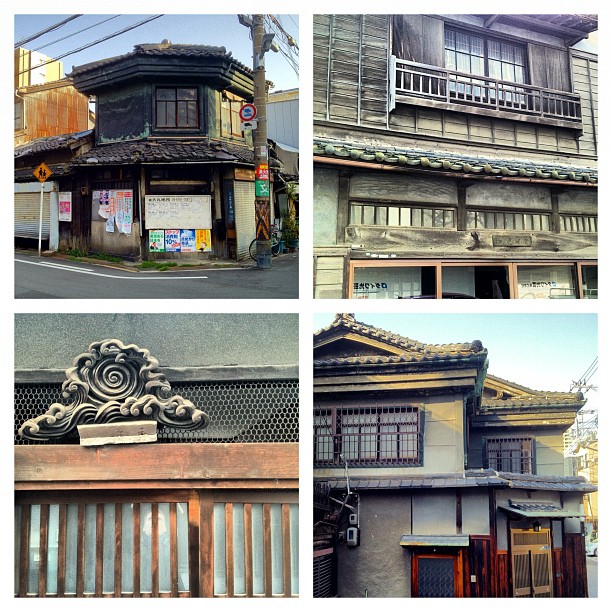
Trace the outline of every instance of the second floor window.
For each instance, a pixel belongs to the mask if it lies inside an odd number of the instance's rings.
[[[505,42],[487,39],[458,31],[445,29],[445,56],[446,68],[475,75],[522,84],[526,83],[525,66],[525,54],[522,47]]]
[[[314,466],[344,466],[344,460],[350,466],[391,465],[422,465],[423,438],[422,411],[418,406],[399,405],[395,406],[377,405],[378,406],[338,407],[314,411]]]
[[[156,112],[156,128],[176,128],[174,129],[186,128],[190,129],[199,127],[198,110],[198,101],[197,88],[165,87],[158,87],[155,94]]]
[[[533,439],[529,437],[517,437],[515,438],[488,438],[485,442],[485,455],[486,467],[502,472],[509,472],[527,474],[533,473]]]

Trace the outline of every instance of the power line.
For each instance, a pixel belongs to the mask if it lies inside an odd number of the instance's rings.
[[[161,17],[165,15],[161,14],[146,19],[131,26],[126,27],[121,30],[76,49],[60,55],[46,62],[40,64],[32,68],[24,70],[18,73],[20,75],[54,62],[68,56],[92,47],[122,34]]]
[[[99,26],[107,22],[120,16],[121,15],[115,15],[87,27],[72,33],[68,35],[45,44],[37,48],[33,49],[33,51],[38,51],[44,48],[49,47],[57,43],[77,35],[82,33],[88,30]]]
[[[37,33],[19,41],[15,45],[15,49],[43,35],[56,29],[77,18],[83,15],[73,15],[68,18],[61,21]]]

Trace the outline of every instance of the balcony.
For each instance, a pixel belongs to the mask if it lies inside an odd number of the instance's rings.
[[[543,123],[554,126],[582,130],[582,120],[580,96],[576,94],[506,81],[449,70],[399,59],[391,55],[391,110],[395,108],[397,103],[407,103],[441,109],[472,113],[504,119]]]

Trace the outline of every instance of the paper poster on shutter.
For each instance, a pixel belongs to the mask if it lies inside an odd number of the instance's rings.
[[[149,230],[149,252],[165,252],[165,237],[164,230]]]
[[[196,232],[196,250],[200,252],[207,252],[212,251],[211,234],[211,230],[205,229],[197,229]]]
[[[171,230],[167,229],[165,232],[165,252],[180,252],[181,248],[180,230]]]
[[[180,251],[184,253],[185,252],[195,252],[196,248],[196,235],[195,230],[189,229],[182,229],[180,236],[181,246]]]
[[[72,192],[59,192],[59,221],[72,222]]]

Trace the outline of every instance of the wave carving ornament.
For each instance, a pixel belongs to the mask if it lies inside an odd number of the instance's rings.
[[[90,344],[88,351],[76,357],[71,368],[66,370],[66,379],[62,385],[62,396],[70,402],[66,404],[58,403],[51,404],[46,413],[24,422],[19,429],[19,434],[26,439],[37,440],[58,439],[74,431],[79,424],[100,424],[138,420],[155,420],[160,426],[169,426],[186,430],[196,430],[206,427],[210,421],[207,414],[179,395],[172,395],[171,385],[159,369],[159,361],[146,349],[142,349],[134,344],[125,345],[117,339],[108,339]]]

